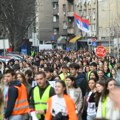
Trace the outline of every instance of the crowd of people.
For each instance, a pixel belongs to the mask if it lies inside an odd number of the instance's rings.
[[[108,54],[105,58],[99,58],[95,55],[94,51],[88,52],[90,51],[71,51],[55,50],[51,50],[45,51],[45,50],[30,56],[24,55],[22,61],[16,60],[10,60],[7,64],[0,60],[0,79],[1,77],[0,84],[0,120],[61,120],[120,120],[120,111],[119,102],[116,96],[119,95],[116,91],[116,87],[120,86],[120,65],[118,59]]]

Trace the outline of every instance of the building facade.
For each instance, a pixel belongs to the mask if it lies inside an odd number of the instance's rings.
[[[39,26],[38,31],[38,36],[39,40],[43,40],[48,41],[50,40],[61,41],[65,44],[66,43],[67,44],[70,42],[67,42],[76,36],[82,36],[82,38],[77,41],[82,41],[87,43],[88,39],[92,39],[90,40],[96,39],[97,43],[101,43],[106,46],[108,46],[113,43],[115,44],[115,47],[117,47],[119,42],[118,42],[120,35],[120,11],[119,7],[120,3],[120,0],[50,0],[52,1],[47,0],[41,1],[43,0],[38,0],[39,2],[38,12],[39,14],[39,18],[37,21],[37,25],[35,26]],[[85,33],[78,29],[77,25],[74,21],[74,13],[78,14],[78,15],[84,19],[89,19],[90,25],[89,23],[89,28],[92,34],[90,35]]]
[[[115,56],[118,55],[119,55],[119,49],[118,49],[120,45],[120,18],[120,0],[99,0],[99,26],[98,25],[99,33],[99,40],[103,43],[105,44],[103,45],[108,47],[108,51],[113,53]]]
[[[37,8],[38,6],[37,11],[37,13],[39,17],[38,16],[38,21],[36,26],[40,27],[38,29],[38,39],[41,41],[50,41],[51,39],[51,35],[53,34],[53,30],[52,15],[52,5],[51,0],[37,0],[37,6],[38,4]]]

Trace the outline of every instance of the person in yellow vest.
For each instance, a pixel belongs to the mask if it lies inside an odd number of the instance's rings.
[[[59,76],[61,80],[64,80],[62,81],[66,82],[65,79],[66,81],[66,77],[70,75],[68,67],[64,65],[63,67],[62,65],[62,72]]]
[[[47,101],[51,96],[55,95],[55,93],[54,88],[51,87],[46,78],[46,74],[44,72],[41,72],[37,73],[35,77],[37,84],[38,85],[34,87],[32,91],[30,100],[31,108],[35,110],[37,115],[37,118],[40,120],[44,120],[44,116],[46,112],[47,106]]]
[[[27,97],[27,92],[25,86],[21,83],[19,82],[21,81],[16,80],[16,73],[12,70],[7,70],[5,74],[5,76],[7,80],[9,83],[9,87],[8,94],[6,98],[7,107],[5,113],[4,118],[10,120],[28,120],[28,114],[30,111],[28,102]]]
[[[112,92],[112,91],[114,88],[116,83],[114,79],[109,79],[108,81],[107,79],[106,85],[104,89],[103,94],[99,102],[99,105],[98,106],[96,118],[105,118],[111,120],[119,120],[120,117],[119,110],[114,108],[114,105],[112,100],[110,96]]]

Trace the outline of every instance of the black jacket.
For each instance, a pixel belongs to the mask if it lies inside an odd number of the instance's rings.
[[[79,73],[77,77],[75,78],[75,82],[76,86],[81,88],[82,92],[82,96],[84,97],[86,92],[87,87],[87,83],[86,76],[85,77],[84,73]]]
[[[14,87],[16,86],[19,86],[20,88],[21,84],[20,81],[16,80],[14,81],[12,81],[9,86],[8,95],[8,100],[7,107],[5,113],[5,118],[6,118],[10,117],[12,112],[14,108],[15,103],[18,96],[18,89]]]

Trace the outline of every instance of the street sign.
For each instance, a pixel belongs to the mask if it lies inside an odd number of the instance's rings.
[[[87,43],[89,46],[92,45],[92,39],[88,39],[87,42]]]
[[[97,42],[92,42],[92,46],[96,47],[97,46]]]
[[[96,49],[96,56],[101,57],[102,57],[102,58],[106,56],[106,48],[103,46],[98,46]]]
[[[21,49],[21,53],[26,54],[27,54],[27,49]]]

